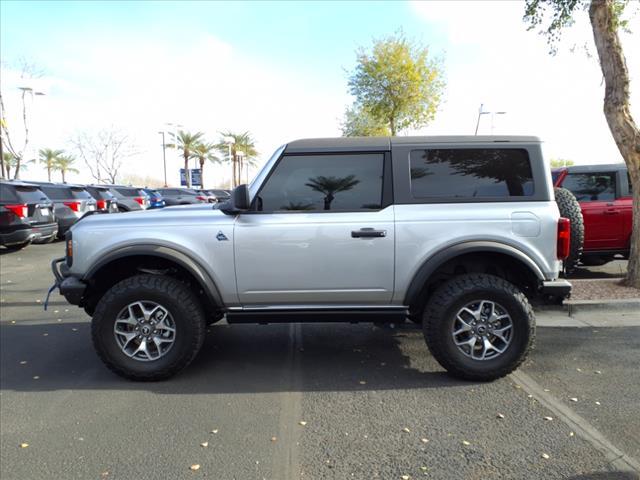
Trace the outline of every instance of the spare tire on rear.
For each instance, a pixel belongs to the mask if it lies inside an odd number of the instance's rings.
[[[563,263],[563,270],[565,274],[569,274],[574,270],[578,263],[582,254],[584,239],[584,227],[583,218],[580,206],[576,198],[569,190],[562,188],[554,188],[555,198],[561,216],[570,220],[571,228],[570,250],[568,256]]]

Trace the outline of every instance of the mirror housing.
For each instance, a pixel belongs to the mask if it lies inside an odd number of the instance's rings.
[[[245,184],[237,186],[231,193],[231,197],[220,210],[227,214],[237,214],[246,211],[250,209],[250,198],[248,186]]]

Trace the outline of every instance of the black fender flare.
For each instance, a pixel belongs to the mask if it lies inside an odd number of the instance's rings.
[[[543,272],[537,264],[526,254],[520,250],[510,245],[494,241],[469,241],[452,245],[437,252],[426,260],[418,269],[414,275],[407,289],[404,300],[404,305],[412,305],[421,293],[423,287],[433,273],[448,261],[454,258],[468,253],[485,252],[498,253],[507,255],[523,263],[536,277],[541,282],[545,280]]]
[[[127,246],[119,247],[110,251],[105,254],[89,268],[82,278],[88,284],[98,271],[111,262],[127,257],[141,255],[166,259],[176,263],[190,273],[199,283],[205,294],[212,303],[220,308],[224,307],[221,295],[214,281],[201,264],[188,255],[174,248],[163,245],[153,244],[137,244]]]

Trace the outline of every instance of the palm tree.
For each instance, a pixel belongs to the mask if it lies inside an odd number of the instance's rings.
[[[335,199],[335,194],[339,192],[350,190],[355,186],[360,183],[360,180],[356,180],[354,175],[350,175],[341,178],[330,176],[331,177],[320,176],[312,178],[305,185],[311,188],[315,191],[319,192],[325,195],[324,200],[324,210],[330,210],[332,201]]]
[[[65,176],[67,172],[80,173],[77,169],[72,166],[75,161],[74,157],[67,155],[61,155],[57,157],[53,166],[53,169],[61,172],[62,182],[66,184],[66,180]]]
[[[199,143],[193,148],[192,157],[198,159],[200,167],[201,183],[201,187],[204,188],[204,177],[203,175],[204,165],[206,161],[210,161],[218,164],[221,160],[212,153],[216,150],[216,146],[212,144],[208,143]]]
[[[257,157],[258,153],[255,147],[255,142],[248,131],[239,134],[228,131],[224,132],[220,132],[221,138],[219,143],[215,147],[219,151],[228,156],[229,142],[225,142],[225,137],[230,137],[235,141],[231,145],[231,158],[228,159],[232,165],[233,185],[234,187],[241,183],[241,166],[239,162],[240,157],[237,152],[242,152],[244,160],[247,162],[247,166],[253,164],[253,160]]]
[[[201,142],[201,138],[205,135],[201,132],[191,133],[180,130],[176,135],[172,133],[170,134],[173,138],[175,143],[166,146],[182,149],[182,155],[184,159],[184,164],[185,176],[187,184],[187,187],[191,187],[191,181],[189,173],[188,175],[189,165],[189,159],[193,157],[193,153],[196,147]]]
[[[62,150],[54,150],[47,148],[45,149],[40,149],[39,152],[40,161],[46,165],[47,173],[48,177],[48,181],[51,182],[51,173],[54,168],[55,163],[58,157],[62,156],[65,152]]]
[[[9,152],[3,152],[3,161],[5,169],[6,176],[7,180],[11,178],[10,173],[11,168],[15,168],[14,175],[14,179],[18,178],[18,167],[19,163],[17,159],[14,155]],[[26,169],[28,164],[35,161],[32,159],[20,162],[20,167]]]

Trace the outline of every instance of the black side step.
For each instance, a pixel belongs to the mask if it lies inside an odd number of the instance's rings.
[[[332,309],[330,310],[256,310],[234,311],[226,312],[227,323],[256,323],[260,324],[277,323],[324,323],[328,322],[349,323],[365,322],[370,323],[403,323],[407,316],[407,309]]]

